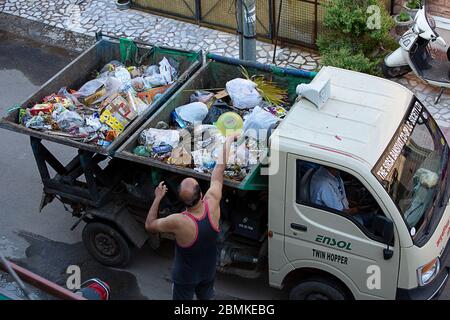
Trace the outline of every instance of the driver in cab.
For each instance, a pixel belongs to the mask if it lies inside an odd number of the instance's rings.
[[[343,181],[338,170],[333,168],[322,166],[312,175],[310,186],[310,199],[311,203],[320,206],[329,208],[350,214],[362,225],[367,225],[366,215],[360,214],[358,207],[349,207],[349,201],[348,201]]]

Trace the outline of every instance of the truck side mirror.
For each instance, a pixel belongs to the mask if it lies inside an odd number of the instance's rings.
[[[376,215],[373,220],[373,228],[375,235],[381,238],[383,242],[387,245],[387,248],[383,250],[384,258],[385,260],[389,260],[393,255],[393,251],[388,247],[393,244],[394,236],[394,226],[393,222],[384,216],[380,215]]]

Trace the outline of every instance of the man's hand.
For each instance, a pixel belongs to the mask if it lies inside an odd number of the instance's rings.
[[[164,181],[161,181],[157,187],[155,189],[155,200],[159,200],[159,201],[163,199],[168,190],[164,183]]]
[[[353,215],[359,213],[360,209],[357,205],[356,207],[351,207],[345,210],[345,211],[351,215]]]
[[[155,189],[155,197],[152,205],[147,216],[145,224],[145,229],[149,232],[155,233],[158,232],[176,232],[179,222],[177,215],[170,215],[167,217],[158,219],[159,205],[161,201],[164,197],[168,190],[163,181],[162,180]]]

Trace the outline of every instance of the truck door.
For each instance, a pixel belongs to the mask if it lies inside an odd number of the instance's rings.
[[[285,253],[287,258],[296,269],[304,267],[320,269],[332,274],[344,282],[355,295],[355,298],[366,299],[395,299],[398,276],[400,254],[398,237],[394,227],[394,240],[389,247],[393,252],[391,259],[385,259],[383,250],[388,247],[376,233],[370,223],[376,215],[385,215],[386,210],[383,204],[375,194],[366,181],[356,174],[346,169],[334,167],[325,163],[313,163],[289,154],[286,173],[285,237]],[[336,180],[326,180],[330,171],[337,174]],[[348,209],[339,207],[348,200]],[[328,194],[332,192],[341,193],[342,197]],[[344,191],[338,190],[343,186]],[[338,183],[341,178],[342,184]]]

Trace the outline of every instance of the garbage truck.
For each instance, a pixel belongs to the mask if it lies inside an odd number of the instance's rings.
[[[165,181],[169,191],[160,208],[160,217],[184,210],[176,194],[177,185],[186,176],[197,178],[203,191],[208,188],[210,175],[191,167],[181,167],[134,152],[143,131],[157,126],[162,121],[168,122],[175,108],[187,104],[194,90],[225,87],[228,81],[242,76],[242,66],[251,75],[261,75],[286,88],[291,107],[282,121],[268,132],[266,157],[248,169],[243,180],[225,178],[222,203],[217,266],[219,272],[255,279],[267,271],[270,286],[288,291],[291,299],[436,299],[445,287],[449,272],[448,260],[450,229],[448,144],[442,132],[424,105],[406,88],[391,81],[361,73],[325,66],[318,73],[247,62],[209,54],[203,66],[160,106],[122,144],[107,155],[91,153],[87,160],[78,158],[64,166],[40,146],[46,136],[30,137],[37,161],[43,149],[46,157],[38,162],[44,186],[41,208],[55,199],[61,200],[76,219],[73,228],[84,222],[83,242],[93,257],[104,265],[125,267],[130,261],[133,248],[141,248],[146,244],[157,249],[161,241],[174,239],[170,234],[151,235],[145,232],[144,222],[153,199],[153,190],[160,181]],[[341,208],[317,200],[317,187],[321,185],[341,195]],[[11,128],[11,118],[3,118],[1,126]],[[58,169],[53,177],[44,169],[48,166]],[[71,193],[75,186],[78,194]]]

